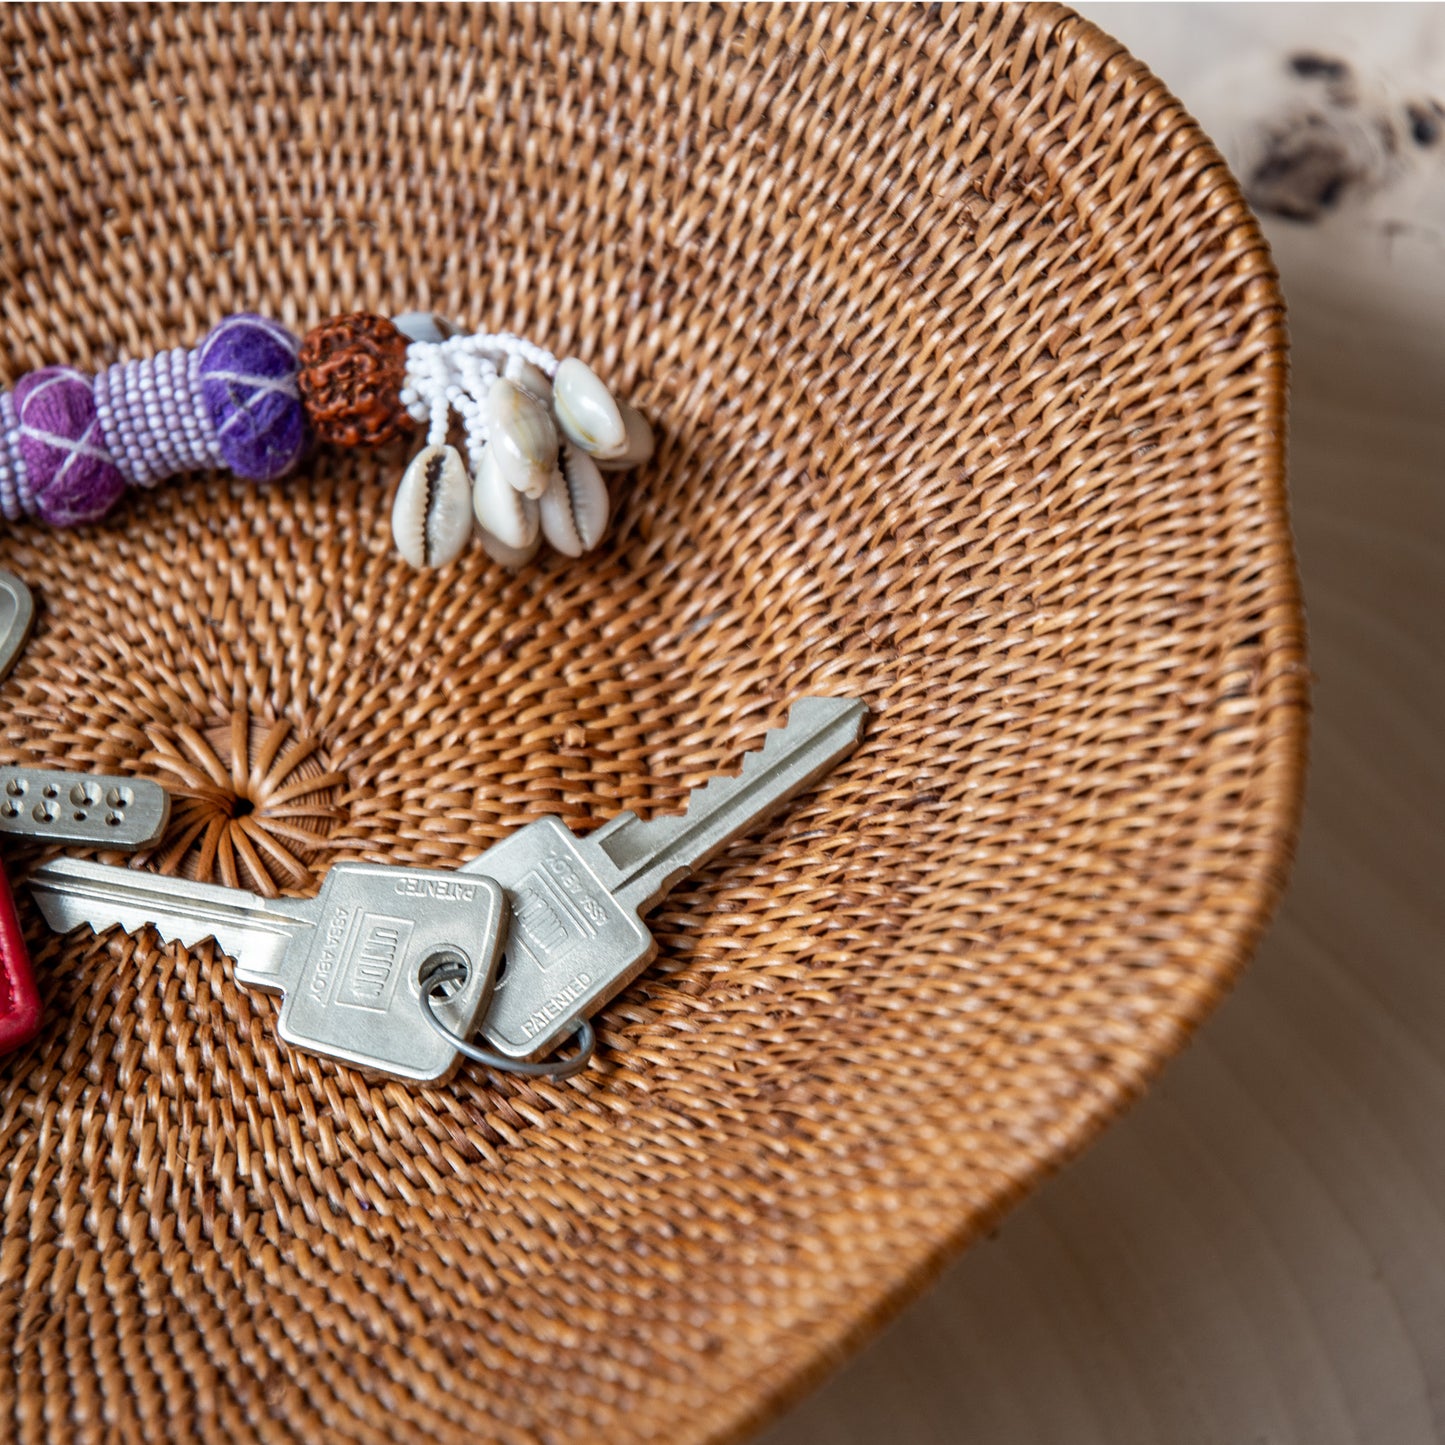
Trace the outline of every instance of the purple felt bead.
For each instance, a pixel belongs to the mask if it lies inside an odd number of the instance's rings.
[[[297,379],[299,340],[278,324],[253,313],[239,313],[222,320],[206,337],[199,348],[196,376],[222,460],[236,475],[258,481],[270,480],[289,471],[301,458],[309,440]]]
[[[24,460],[35,515],[53,526],[79,525],[102,517],[124,492],[126,483],[105,445],[95,406],[92,378],[70,367],[50,366],[23,376],[14,389],[19,448]]]

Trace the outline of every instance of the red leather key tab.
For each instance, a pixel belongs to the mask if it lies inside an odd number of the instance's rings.
[[[19,923],[8,879],[0,864],[0,1055],[18,1047],[34,1037],[41,1023],[41,1006],[30,963],[28,952]]]

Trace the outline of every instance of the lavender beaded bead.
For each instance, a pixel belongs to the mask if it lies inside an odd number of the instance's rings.
[[[93,521],[103,516],[124,492],[126,483],[106,448],[97,416],[92,378],[70,367],[49,366],[23,376],[14,389],[18,444],[35,515],[51,526],[69,526]]]
[[[222,460],[237,476],[265,482],[286,473],[298,462],[307,447],[308,433],[297,380],[299,340],[278,324],[253,313],[237,313],[218,323],[198,348],[196,379],[211,421]]]

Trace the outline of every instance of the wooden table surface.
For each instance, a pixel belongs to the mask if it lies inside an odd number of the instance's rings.
[[[1159,73],[1219,142],[1262,213],[1290,303],[1293,353],[1291,486],[1316,676],[1311,783],[1292,889],[1252,971],[1149,1097],[1083,1158],[1024,1205],[861,1356],[762,1438],[765,1445],[1293,1445],[1428,1445],[1445,1440],[1445,126],[1445,6],[1095,4],[1082,9]]]

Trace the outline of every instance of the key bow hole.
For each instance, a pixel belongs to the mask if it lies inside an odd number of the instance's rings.
[[[420,965],[418,977],[423,993],[435,1000],[442,1001],[452,999],[464,988],[470,973],[470,962],[459,952],[451,949],[443,949],[430,954]]]

